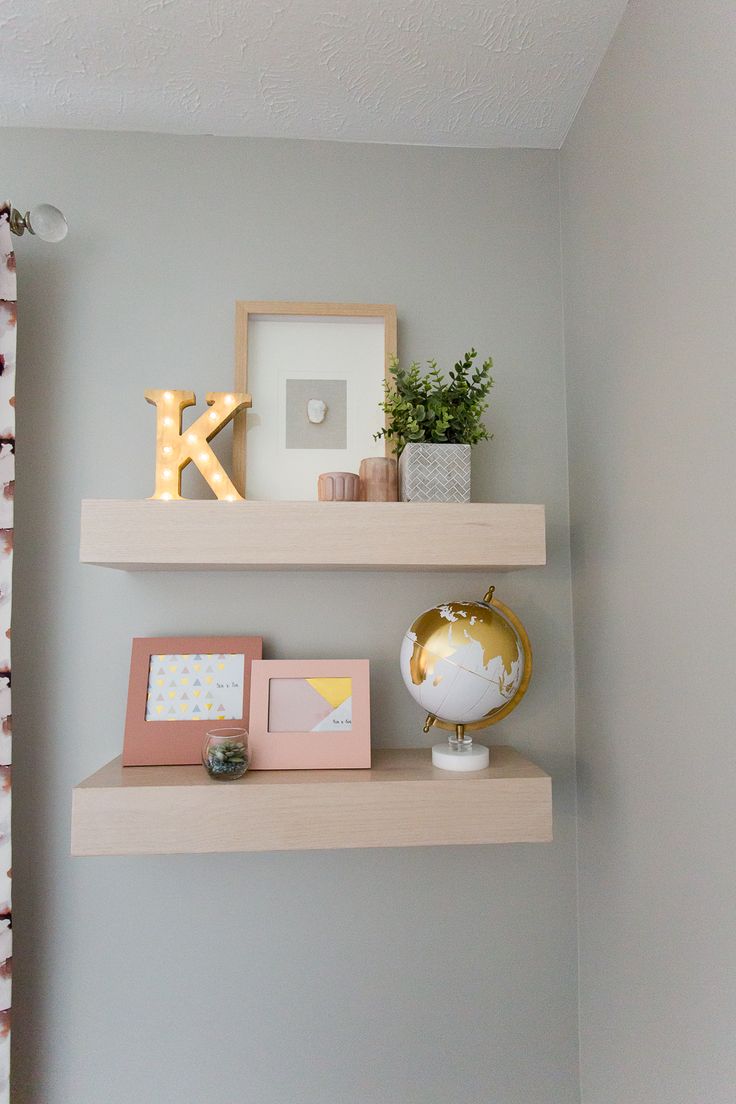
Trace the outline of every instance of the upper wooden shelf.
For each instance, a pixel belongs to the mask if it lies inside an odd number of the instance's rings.
[[[453,504],[274,502],[250,501],[232,503],[209,500],[154,501],[150,500],[87,500],[82,503],[80,561],[127,570],[267,569],[502,570],[546,564],[544,507],[540,505],[484,503]]]
[[[550,841],[552,837],[551,778],[508,746],[492,747],[489,769],[462,775],[433,768],[430,749],[373,750],[373,767],[356,770],[253,771],[237,782],[213,782],[201,766],[123,767],[119,757],[74,788],[72,814],[72,855],[104,855],[231,852]]]

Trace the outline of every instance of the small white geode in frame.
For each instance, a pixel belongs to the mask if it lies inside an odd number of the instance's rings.
[[[307,416],[310,423],[315,424],[321,424],[325,419],[327,411],[327,404],[321,399],[312,398],[307,401]]]

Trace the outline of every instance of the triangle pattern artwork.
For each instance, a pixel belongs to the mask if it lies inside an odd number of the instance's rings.
[[[146,721],[152,722],[197,719],[194,714],[202,715],[201,708],[192,702],[189,676],[192,659],[191,654],[185,655],[152,656],[149,668],[146,714]],[[196,663],[205,662],[212,673],[207,680],[216,692],[216,709],[212,693],[206,694],[211,700],[206,705],[208,719],[225,720],[243,720],[243,709],[245,658],[243,654],[194,656]],[[163,680],[156,678],[164,669],[170,677],[167,692],[169,707],[165,711],[160,705],[162,698],[160,687]],[[201,686],[200,680],[196,680],[194,686]],[[197,690],[194,697],[198,697],[201,691]]]

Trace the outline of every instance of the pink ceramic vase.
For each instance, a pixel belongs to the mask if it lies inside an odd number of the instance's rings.
[[[318,479],[318,500],[323,502],[338,501],[358,501],[360,493],[360,482],[358,474],[347,472],[328,472],[320,475]]]
[[[398,500],[398,477],[397,460],[390,458],[375,457],[362,460],[360,466],[360,501],[394,502]]]

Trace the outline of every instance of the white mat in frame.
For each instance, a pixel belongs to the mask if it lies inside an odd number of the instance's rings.
[[[372,438],[384,421],[380,406],[389,359],[396,353],[396,310],[392,305],[315,303],[240,302],[236,303],[236,390],[247,390],[253,397],[253,408],[245,417],[236,419],[234,435],[234,481],[249,499],[284,500],[315,500],[319,473],[336,470],[357,472],[362,458],[385,455],[385,444]],[[287,448],[287,400],[289,380],[323,382],[326,395],[336,381],[345,381],[347,393],[344,448]],[[309,427],[305,401],[303,413],[306,433],[314,431],[314,438],[331,426],[329,404],[324,427]],[[289,423],[293,444],[294,410]]]

